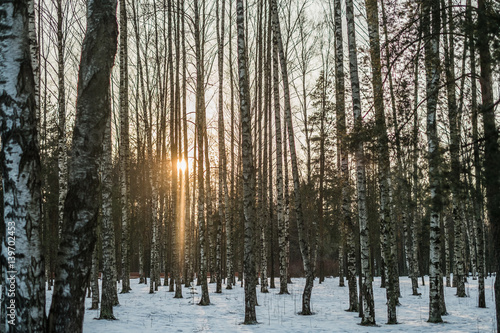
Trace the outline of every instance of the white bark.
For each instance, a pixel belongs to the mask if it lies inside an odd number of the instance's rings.
[[[441,313],[441,301],[440,284],[442,284],[441,277],[441,238],[440,217],[442,209],[442,203],[440,183],[439,158],[439,142],[437,134],[437,121],[436,110],[439,86],[440,71],[439,70],[439,50],[440,8],[438,1],[425,0],[423,3],[422,13],[423,13],[422,23],[424,31],[425,48],[426,87],[427,109],[427,133],[428,153],[429,175],[429,186],[431,198],[430,217],[430,256],[429,271],[430,289],[429,322],[435,323],[442,322]],[[432,16],[432,31],[431,28],[431,14]]]
[[[57,38],[58,60],[58,173],[59,191],[58,214],[58,234],[60,239],[61,236],[63,220],[64,202],[67,192],[67,158],[66,137],[66,133],[65,86],[65,78],[64,73],[65,69],[64,60],[64,52],[63,23],[62,0],[57,0]]]
[[[375,325],[375,313],[371,270],[370,269],[369,232],[367,220],[366,193],[366,184],[364,158],[364,143],[359,139],[356,143],[355,154],[357,183],[356,184],[357,191],[358,211],[360,234],[361,260],[361,265],[363,305],[363,315],[361,325]],[[347,24],[348,33],[349,55],[350,70],[352,94],[353,103],[354,129],[355,133],[360,133],[362,129],[361,104],[357,59],[354,14],[353,4],[352,0],[346,0]]]
[[[394,224],[393,220],[391,186],[390,160],[389,155],[388,138],[385,120],[385,112],[383,100],[383,90],[381,64],[380,49],[378,9],[377,0],[365,0],[369,35],[373,90],[377,141],[378,159],[378,167],[379,171],[378,178],[380,193],[379,219],[381,228],[381,236],[384,240],[382,246],[386,268],[387,284],[386,288],[388,324],[397,324],[396,307],[398,295],[396,291],[396,279],[398,279],[396,272],[396,262]]]
[[[241,130],[242,143],[241,141],[243,176],[243,192],[244,214],[244,267],[245,289],[245,317],[244,324],[257,324],[255,308],[257,301],[255,286],[255,275],[256,277],[254,252],[255,224],[256,219],[255,208],[255,169],[253,164],[252,147],[250,105],[250,98],[247,56],[247,46],[245,38],[244,8],[242,0],[236,0],[237,16],[237,29],[238,63],[239,91],[240,100]]]
[[[100,319],[114,319],[113,306],[118,304],[117,287],[117,279],[115,249],[115,235],[114,224],[112,216],[112,153],[111,130],[111,119],[108,119],[106,126],[103,147],[103,156],[101,164],[101,184],[102,200],[101,215],[102,223],[101,233],[102,245],[102,293],[101,300]]]
[[[33,5],[28,0],[14,2],[4,2],[0,4],[0,78],[0,127],[2,160],[3,218],[4,226],[1,257],[3,274],[2,289],[2,305],[3,323],[2,332],[45,332],[46,327],[45,306],[45,275],[41,246],[41,191],[40,162],[37,131],[36,92],[29,41],[30,37],[29,20],[29,7]],[[7,306],[15,301],[15,316],[10,316]],[[16,287],[12,298],[11,283]]]

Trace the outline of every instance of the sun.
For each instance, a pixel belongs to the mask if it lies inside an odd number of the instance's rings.
[[[177,166],[178,170],[182,171],[183,173],[186,169],[187,167],[187,164],[185,160],[183,158],[182,160],[178,160],[177,162]]]

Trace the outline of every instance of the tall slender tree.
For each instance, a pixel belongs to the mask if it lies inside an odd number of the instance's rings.
[[[255,213],[255,168],[253,164],[252,147],[249,84],[247,54],[247,45],[245,37],[245,14],[243,0],[236,0],[237,24],[237,42],[239,87],[242,143],[241,141],[243,176],[243,195],[244,217],[244,267],[245,289],[245,317],[244,324],[257,324],[255,308],[257,302],[257,298],[255,288],[255,278],[256,274],[254,252],[254,241],[256,214]]]
[[[294,196],[295,210],[299,240],[299,244],[306,276],[306,281],[302,297],[302,315],[311,315],[311,297],[314,280],[314,266],[316,258],[316,254],[313,247],[311,247],[307,238],[307,234],[302,207],[301,189],[299,175],[295,144],[294,130],[292,120],[290,100],[289,84],[286,55],[283,44],[276,0],[271,0],[273,33],[274,37],[273,42],[278,51],[283,82],[284,92],[284,102],[286,129],[290,151],[294,189]]]
[[[219,9],[218,0],[217,3],[217,20],[218,32],[217,36],[218,40],[218,60],[219,82],[218,129],[219,153],[219,188],[218,192],[219,218],[219,223],[222,227],[224,223],[226,231],[226,251],[232,252],[232,241],[231,237],[232,231],[230,218],[228,210],[229,200],[227,181],[227,166],[225,142],[225,131],[223,105],[224,53],[225,10],[225,0],[222,0],[221,8]],[[228,278],[227,285],[232,285],[232,277],[226,275]],[[226,265],[229,266],[233,263],[229,263],[230,259],[227,254],[226,261]],[[218,276],[218,287],[223,276]]]
[[[418,142],[419,124],[418,112],[417,112],[419,104],[419,70],[420,52],[417,52],[414,62],[414,97],[413,114],[412,145],[412,186],[411,193],[408,194],[408,199],[410,204],[412,217],[411,229],[412,239],[412,256],[413,268],[411,273],[412,289],[412,295],[419,295],[418,290],[418,275],[419,271],[418,248],[417,226],[419,225],[419,212],[418,208],[419,184],[418,170],[419,148]],[[419,31],[419,39],[420,41],[423,32],[420,24]],[[419,42],[416,49],[420,50],[421,42]]]
[[[465,297],[464,256],[463,258],[464,248],[463,236],[464,228],[464,222],[462,216],[461,206],[463,201],[460,177],[460,128],[458,122],[458,109],[455,90],[455,70],[454,29],[452,8],[447,8],[443,0],[441,2],[443,16],[442,23],[444,36],[443,40],[445,77],[446,79],[447,102],[450,137],[449,152],[450,150],[450,175],[449,180],[452,198],[451,197],[452,209],[451,215],[453,219],[454,233],[454,257],[455,273],[453,277],[456,281],[457,293],[457,297]]]
[[[396,291],[396,279],[398,279],[396,272],[396,262],[394,224],[392,210],[391,180],[389,150],[383,96],[382,71],[380,52],[379,21],[379,14],[377,0],[365,0],[369,35],[370,51],[372,74],[372,82],[374,102],[378,158],[378,170],[379,168],[378,180],[380,192],[380,201],[379,214],[381,233],[383,241],[382,248],[383,248],[387,282],[386,288],[388,324],[397,324],[396,306],[398,295]]]
[[[442,322],[440,306],[441,299],[440,284],[442,284],[441,275],[441,238],[440,217],[442,209],[441,178],[439,167],[440,161],[439,141],[437,133],[437,116],[436,112],[440,77],[439,41],[440,37],[439,33],[440,29],[440,5],[439,1],[424,0],[422,4],[422,25],[425,42],[426,95],[427,105],[427,133],[429,176],[429,188],[431,197],[430,216],[430,246],[429,275],[430,285],[429,322],[435,323]]]
[[[356,259],[354,239],[353,235],[355,226],[352,216],[350,190],[350,182],[347,143],[345,103],[345,79],[344,68],[343,35],[341,9],[341,0],[334,0],[334,7],[335,43],[335,76],[337,136],[337,149],[340,153],[340,165],[342,181],[342,222],[346,237],[347,267],[347,275],[349,290],[349,306],[348,311],[354,312],[358,312],[358,297],[356,275]]]
[[[375,325],[375,312],[373,290],[372,283],[373,279],[370,267],[370,247],[367,214],[366,184],[365,167],[364,144],[362,138],[363,125],[362,121],[361,108],[360,83],[358,73],[358,67],[354,13],[353,0],[346,0],[347,25],[349,52],[350,73],[353,104],[354,128],[353,130],[356,137],[355,150],[356,171],[357,181],[356,185],[357,191],[358,213],[360,233],[360,238],[361,274],[362,282],[361,291],[363,303],[362,321],[361,325]]]
[[[231,201],[229,211],[231,221],[236,218],[236,202],[235,198],[236,194],[235,192],[236,188],[235,179],[235,140],[235,108],[234,89],[233,52],[233,35],[232,31],[233,23],[233,12],[231,3],[230,2],[229,11],[229,41],[228,39],[229,49],[228,53],[229,57],[229,73],[230,95],[230,166],[231,164],[230,173],[230,193]],[[237,246],[229,247],[229,246],[235,238],[236,230],[237,230],[233,223],[230,221],[231,229],[235,228],[231,235],[226,232],[226,236],[231,238],[227,243],[227,248],[226,252],[227,256],[227,268],[228,278],[227,289],[233,289],[229,282],[231,280],[233,285],[236,283],[235,278],[235,268],[234,264],[235,260],[235,255],[234,250]]]
[[[129,175],[130,164],[129,159],[129,132],[128,91],[128,57],[127,24],[127,9],[125,0],[119,0],[120,18],[120,46],[119,50],[120,70],[120,105],[120,136],[119,157],[120,179],[120,191],[121,219],[122,241],[121,245],[122,251],[121,265],[122,269],[122,288],[121,293],[127,293],[131,290],[130,286],[129,271],[129,254],[128,250],[129,244],[129,218],[130,214],[129,193],[130,184]]]
[[[478,273],[478,307],[482,308],[486,308],[485,293],[485,278],[484,241],[484,237],[483,206],[481,183],[481,169],[479,151],[479,141],[478,118],[479,109],[477,103],[477,80],[471,79],[471,97],[472,119],[473,160],[474,172],[474,176],[475,183],[472,190],[473,194],[473,201],[474,217],[476,221],[477,249]],[[467,0],[466,17],[469,36],[468,41],[470,56],[471,77],[476,79],[476,52],[473,31],[472,7],[471,0]]]
[[[58,214],[58,230],[59,239],[61,236],[63,220],[64,202],[67,191],[67,160],[66,137],[66,110],[65,85],[64,45],[63,22],[63,5],[62,0],[57,0],[57,39],[58,61],[58,171],[59,191]]]
[[[288,267],[286,245],[286,232],[284,216],[284,201],[283,192],[284,188],[283,179],[283,151],[281,117],[280,103],[279,86],[279,69],[278,50],[275,43],[273,43],[273,90],[274,104],[275,126],[276,154],[276,173],[277,203],[277,208],[279,252],[280,287],[280,294],[289,294],[287,282],[288,274]]]
[[[200,270],[199,279],[201,280],[202,292],[202,296],[199,305],[209,305],[210,301],[208,292],[207,277],[207,255],[208,249],[206,245],[207,240],[206,233],[205,200],[206,202],[204,169],[205,165],[204,159],[205,155],[204,149],[208,149],[208,145],[205,146],[205,137],[206,133],[205,118],[205,95],[204,69],[202,49],[203,42],[200,29],[200,16],[198,0],[194,0],[194,31],[196,58],[196,126],[198,149],[198,175],[198,222],[200,250]],[[207,183],[210,181],[207,178]]]

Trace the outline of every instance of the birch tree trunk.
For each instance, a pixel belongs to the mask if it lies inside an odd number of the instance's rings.
[[[389,151],[383,99],[383,90],[380,51],[379,24],[377,0],[365,0],[370,46],[370,51],[372,71],[372,77],[377,141],[379,178],[380,200],[379,216],[381,229],[384,240],[383,246],[387,275],[387,284],[386,288],[388,324],[397,324],[396,306],[398,299],[398,295],[396,291],[396,279],[398,279],[396,272],[396,261],[394,249],[395,243],[394,225],[392,218],[391,181]]]
[[[257,301],[255,286],[255,277],[256,273],[255,269],[254,246],[254,234],[256,217],[255,210],[255,169],[253,163],[251,128],[249,85],[247,54],[247,46],[245,38],[244,9],[243,0],[236,0],[237,21],[238,68],[241,123],[241,134],[242,140],[241,144],[242,156],[243,178],[244,229],[244,267],[245,289],[245,317],[244,324],[257,324],[255,308]]]
[[[29,40],[29,27],[28,20],[30,1],[0,2],[0,59],[0,122],[3,205],[3,229],[1,261],[3,281],[2,314],[2,332],[46,332],[45,299],[45,275],[41,243],[41,168],[38,143],[35,86]],[[9,308],[13,303],[17,305],[12,313]],[[11,284],[16,287],[13,297]]]
[[[359,140],[356,143],[355,154],[357,182],[358,209],[360,233],[361,261],[361,269],[362,283],[361,290],[363,301],[363,312],[361,325],[375,325],[375,313],[373,293],[372,278],[370,267],[370,255],[369,232],[367,220],[366,193],[366,186],[363,141]],[[356,42],[355,33],[354,10],[352,0],[346,0],[347,26],[348,33],[349,55],[350,71],[352,92],[353,104],[354,128],[354,133],[359,134],[362,130],[361,103],[358,72]]]
[[[462,254],[464,246],[463,242],[464,222],[462,218],[461,203],[463,199],[461,196],[460,165],[460,129],[458,126],[458,111],[455,92],[455,78],[453,28],[453,22],[452,13],[450,8],[450,15],[447,17],[447,10],[444,6],[444,0],[442,0],[441,4],[443,8],[444,58],[444,63],[448,102],[448,115],[450,134],[450,142],[449,147],[451,164],[450,173],[450,185],[452,197],[452,216],[454,223],[454,235],[455,243],[454,256],[455,254],[454,262],[456,266],[457,297],[465,297],[464,268],[464,259]]]
[[[185,14],[184,1],[180,0],[178,3],[180,12],[181,38],[181,48],[183,56],[182,61],[182,103],[183,127],[184,153],[184,159],[186,163],[186,168],[184,177],[185,197],[185,249],[184,256],[185,274],[184,278],[185,286],[189,287],[192,280],[192,255],[193,247],[192,240],[194,236],[192,225],[193,220],[190,215],[191,211],[190,207],[191,205],[189,168],[188,157],[188,142],[187,101],[186,70],[187,66],[186,53],[185,26]],[[195,191],[193,185],[193,204]],[[193,169],[195,172],[196,168]]]
[[[144,146],[146,139],[141,136],[141,124],[139,116],[139,96],[142,96],[142,111],[145,116],[147,113],[147,105],[146,94],[144,84],[144,77],[140,49],[140,39],[138,14],[134,0],[132,4],[133,26],[134,30],[137,61],[136,65],[138,69],[138,79],[136,85],[136,125],[137,147],[137,158],[138,160],[146,161],[145,154],[145,148]],[[144,270],[145,255],[144,244],[145,240],[142,234],[139,241],[139,272],[140,276],[139,283],[147,284],[147,279]],[[147,167],[144,167],[140,174],[143,184],[147,184]],[[123,250],[123,244],[129,244],[129,233],[125,234],[122,229],[122,252]],[[141,193],[142,204],[146,207],[147,197],[146,192],[144,189]],[[146,217],[145,210],[141,208],[144,217]],[[123,279],[123,267],[124,265],[122,261],[122,281]],[[129,258],[122,255],[121,260]]]
[[[484,165],[486,184],[487,210],[494,240],[500,239],[500,174],[498,166],[500,163],[500,153],[498,143],[499,134],[495,121],[495,106],[493,100],[492,77],[492,60],[489,46],[490,44],[486,23],[487,21],[487,10],[488,2],[484,0],[478,0],[478,34],[477,45],[479,54],[480,68],[480,78],[482,101],[482,108],[485,143],[485,152]],[[500,331],[500,280],[497,275],[495,282],[495,296],[497,327],[497,331]],[[494,250],[497,267],[500,267],[500,246],[498,241],[494,241]]]
[[[444,219],[443,228],[444,250],[445,257],[444,258],[445,264],[444,262],[445,273],[442,275],[445,275],[446,287],[451,287],[451,278],[450,280],[451,267],[449,239],[449,231],[448,233],[449,226],[448,219],[446,216]],[[453,277],[456,278],[456,276]]]
[[[320,256],[319,261],[319,284],[324,280],[324,226],[324,196],[325,188],[324,190],[325,178],[325,143],[327,135],[325,131],[326,105],[326,91],[329,79],[329,75],[328,64],[327,64],[324,72],[324,76],[321,95],[321,108],[320,115],[319,134],[320,138],[319,147],[319,176],[317,209],[319,224],[319,231],[321,235],[321,244],[319,247]],[[319,237],[317,237],[314,245],[314,253],[316,253],[319,241]],[[312,258],[313,264],[316,258]],[[318,232],[318,228],[313,228],[317,230]],[[312,184],[309,183],[308,186]]]
[[[481,181],[481,169],[479,153],[478,130],[478,115],[479,111],[477,103],[477,81],[474,79],[471,82],[471,88],[472,128],[473,153],[474,179],[474,186],[471,181],[473,196],[473,205],[474,215],[473,217],[476,221],[477,251],[478,279],[478,307],[482,308],[486,308],[484,279],[485,279],[484,268],[485,264],[484,255],[484,226],[482,216],[482,210],[484,205],[482,196]],[[471,0],[467,0],[466,15],[466,21],[470,28],[469,37],[470,65],[472,78],[476,77],[476,51],[473,34],[472,7]]]
[[[271,234],[270,241],[270,254],[271,258],[270,267],[271,270],[270,275],[270,288],[275,290],[275,256],[276,258],[274,236],[276,235],[275,226],[276,225],[274,215],[275,206],[273,198],[273,160],[272,156],[273,148],[273,130],[272,132],[273,124],[272,119],[273,115],[272,102],[272,66],[272,25],[271,12],[269,9],[268,29],[267,54],[266,59],[267,57],[266,68],[267,86],[265,90],[268,96],[268,103],[267,107],[268,119],[268,162],[269,178],[268,182],[269,216],[269,220],[271,224],[270,233]]]
[[[197,75],[196,80],[196,116],[198,151],[198,221],[200,249],[200,273],[197,279],[201,280],[202,292],[202,296],[199,305],[209,305],[210,301],[208,292],[207,277],[207,259],[206,236],[205,201],[204,152],[204,148],[208,150],[208,146],[204,147],[206,129],[204,125],[205,109],[204,86],[204,69],[202,53],[202,47],[200,37],[200,17],[198,4],[198,0],[194,0],[194,22],[196,58],[196,71]]]
[[[63,230],[57,261],[56,278],[49,319],[49,332],[82,332],[85,289],[82,283],[89,280],[91,256],[96,240],[95,235],[99,206],[98,192],[99,188],[98,166],[106,123],[110,115],[110,98],[109,93],[111,69],[114,63],[117,45],[116,0],[107,0],[97,1],[89,0],[87,4],[87,29],[82,46],[82,53],[79,71],[75,125],[73,133],[67,198],[65,202]]]
[[[256,260],[256,284],[259,285],[259,276],[260,280],[261,292],[267,288],[264,287],[262,262],[263,246],[265,243],[262,232],[264,223],[263,198],[262,165],[262,71],[263,25],[263,1],[259,0],[255,3],[257,7],[255,21],[256,21],[255,62],[255,81],[254,85],[255,89],[254,97],[255,101],[253,105],[253,124],[254,138],[253,151],[254,163],[256,175],[256,211],[255,248],[257,257]],[[249,33],[245,36],[249,39]]]
[[[129,255],[128,251],[129,243],[129,214],[130,210],[129,201],[129,125],[128,98],[128,63],[127,28],[127,13],[125,0],[119,0],[120,18],[120,47],[119,51],[120,69],[120,88],[119,92],[120,96],[120,137],[119,154],[120,184],[121,223],[122,229],[122,288],[121,293],[127,293],[131,290],[130,286],[129,271]]]
[[[411,194],[408,174],[403,166],[403,160],[404,156],[402,148],[400,128],[398,118],[398,113],[396,107],[396,99],[394,89],[392,71],[391,52],[389,46],[388,38],[387,19],[385,9],[384,1],[381,1],[381,5],[384,35],[386,40],[385,45],[386,61],[387,75],[389,83],[389,90],[392,109],[395,144],[396,148],[396,163],[397,174],[392,179],[396,179],[396,192],[403,198],[407,198],[403,202],[407,204],[401,211],[401,218],[404,231],[404,251],[406,255],[406,263],[409,271],[411,271],[412,259],[412,252],[411,241],[412,237],[411,230],[409,226],[410,206],[408,203]],[[399,276],[397,264],[397,260],[395,260],[396,267],[394,267],[395,275],[395,290],[398,297],[401,297],[399,282]],[[394,233],[397,234],[397,220],[394,213],[394,203],[391,206],[391,219],[393,223]],[[397,241],[392,242],[392,250],[397,257]],[[391,202],[395,196],[393,188],[390,188],[389,194]],[[396,299],[398,305],[400,300]]]
[[[299,244],[306,276],[306,281],[302,297],[302,315],[311,315],[312,313],[310,304],[312,291],[314,280],[314,265],[315,253],[312,252],[307,237],[307,233],[302,208],[302,203],[300,183],[296,153],[294,131],[292,122],[292,118],[290,102],[289,83],[286,56],[284,50],[276,0],[271,0],[272,12],[272,18],[274,38],[274,43],[278,50],[284,88],[284,101],[285,119],[288,136],[288,142],[291,156],[292,172],[294,186],[295,208],[299,240]]]
[[[439,49],[440,11],[440,6],[439,1],[424,0],[422,11],[422,26],[424,34],[425,49],[426,88],[427,110],[427,134],[429,177],[429,185],[431,197],[430,214],[430,253],[429,272],[430,288],[429,295],[430,299],[429,308],[429,322],[434,323],[442,322],[440,307],[441,297],[440,289],[441,271],[441,239],[440,216],[442,211],[441,178],[439,167],[440,162],[439,141],[437,134],[437,118],[436,111],[439,87],[440,69]]]
[[[93,252],[92,257],[90,282],[90,286],[92,294],[92,301],[90,309],[95,310],[99,309],[99,282],[98,284],[99,276],[99,251],[98,247],[99,241],[99,224],[97,227],[97,238],[96,245]]]
[[[181,107],[181,81],[180,83],[181,65],[180,61],[181,53],[181,9],[180,0],[172,2],[172,7],[174,10],[174,27],[175,31],[174,35],[175,57],[175,92],[174,101],[176,117],[176,128],[177,156],[177,171],[179,175],[179,185],[178,189],[179,193],[177,203],[179,217],[177,221],[178,228],[177,243],[178,254],[176,263],[177,269],[175,298],[182,298],[182,284],[186,277],[185,271],[184,252],[183,245],[185,246],[184,240],[186,232],[186,216],[189,216],[189,204],[186,207],[186,201],[189,203],[189,199],[187,198],[185,193],[190,191],[186,184],[188,176],[187,138],[185,138],[184,147],[182,143],[183,137],[183,125],[188,123],[183,121],[185,111]]]
[[[58,211],[58,232],[59,240],[61,236],[63,220],[64,202],[67,191],[67,160],[66,137],[66,132],[65,87],[65,82],[64,73],[65,69],[64,62],[64,50],[63,23],[62,0],[57,0],[57,39],[58,61],[58,180],[59,184]]]
[[[195,225],[197,210],[196,205],[198,204],[197,191],[197,178],[194,174],[198,172],[197,163],[196,157],[193,162],[193,185],[192,183],[193,195],[192,201],[191,218],[190,232],[192,235],[190,240],[190,244],[192,251],[189,265],[190,277],[194,281],[195,269],[198,275],[199,259],[199,252],[198,254],[199,245],[196,240],[200,238],[199,237]],[[194,147],[197,147],[197,135],[195,132],[194,142]],[[197,274],[197,285],[201,285],[201,280]],[[195,131],[197,130],[198,125],[195,124]]]
[[[264,97],[263,109],[261,109],[261,113],[263,113],[263,124],[261,121],[261,131],[263,132],[262,151],[262,171],[261,186],[262,190],[261,209],[262,213],[261,236],[261,292],[265,293],[269,292],[268,288],[269,286],[267,273],[268,269],[268,238],[265,234],[273,236],[271,231],[272,229],[272,221],[270,217],[268,191],[268,141],[267,130],[269,121],[268,118],[268,108],[269,100],[268,89],[269,91],[267,64],[268,66],[267,49],[273,46],[267,43],[266,43],[268,35],[272,34],[272,30],[269,30],[264,32],[263,43],[263,63],[264,71],[263,75],[264,85],[263,89]],[[264,9],[264,25],[266,28],[266,21],[269,16],[268,16]]]
[[[279,246],[279,259],[280,281],[280,294],[289,294],[287,286],[288,268],[287,262],[286,239],[286,233],[284,216],[283,197],[283,160],[281,118],[279,88],[279,74],[278,51],[275,43],[273,43],[273,89],[274,103],[275,125],[276,153],[276,173],[277,201],[278,236]]]
[[[103,149],[103,155],[101,167],[102,214],[102,265],[103,269],[102,276],[102,290],[100,315],[99,319],[115,319],[113,312],[113,306],[118,304],[116,273],[115,244],[115,238],[114,223],[112,217],[112,153],[111,130],[111,118],[107,122],[104,136]]]
[[[289,184],[289,173],[287,139],[286,134],[287,132],[286,127],[287,129],[286,120],[283,125],[283,165],[284,173],[283,179],[284,195],[283,193],[284,203],[283,213],[284,219],[285,240],[287,275],[287,283],[290,284],[292,283],[290,275],[289,267],[290,253],[290,207]]]
[[[154,173],[154,161],[152,135],[152,122],[151,111],[148,116],[148,110],[145,106],[143,111],[144,115],[145,129],[148,155],[147,153],[147,184],[150,190],[149,207],[151,218],[152,231],[150,265],[150,286],[149,293],[151,294],[158,290],[158,287],[161,282],[159,268],[159,255],[158,251],[159,245],[158,243],[159,239],[158,214],[158,191],[156,179],[156,175]],[[146,70],[146,78],[148,76]]]
[[[37,37],[36,24],[35,15],[36,17],[35,6],[35,0],[29,0],[28,3],[28,26],[29,44],[31,65],[32,67],[34,79],[34,95],[35,101],[36,117],[37,129],[40,134],[41,131],[41,119],[40,96],[40,58],[39,43]]]
[[[226,251],[228,252],[226,256],[226,264],[227,268],[232,267],[232,240],[231,238],[232,232],[230,216],[228,210],[229,202],[229,198],[227,182],[227,164],[225,142],[225,133],[223,107],[223,81],[224,77],[223,73],[224,57],[225,6],[225,0],[222,0],[222,4],[220,12],[220,28],[219,25],[219,14],[218,1],[217,4],[217,16],[216,20],[217,24],[218,52],[219,89],[218,128],[219,154],[219,223],[221,226],[225,223],[226,235]],[[227,282],[228,289],[232,289],[232,276],[226,272]],[[218,276],[218,283],[220,283],[222,276]]]
[[[411,242],[412,252],[412,267],[411,271],[412,295],[420,295],[418,288],[419,262],[418,259],[418,242],[417,227],[419,224],[418,203],[419,193],[418,180],[419,182],[418,171],[419,170],[418,161],[419,152],[418,145],[419,121],[418,115],[419,97],[419,66],[420,52],[418,52],[415,58],[414,72],[415,70],[414,79],[414,108],[412,136],[412,177],[413,187],[408,195],[409,203],[412,215],[411,230],[412,238]],[[419,39],[421,41],[422,29],[419,30]],[[421,43],[419,41],[417,49],[420,50]]]
[[[231,238],[227,244],[233,244],[234,237],[238,230],[232,221],[237,219],[236,206],[236,200],[235,200],[237,188],[235,181],[235,152],[234,154],[236,138],[235,137],[235,106],[234,89],[235,91],[233,64],[233,55],[232,51],[233,41],[233,35],[232,31],[233,23],[233,13],[232,4],[230,1],[229,10],[229,63],[230,69],[229,67],[230,99],[230,125],[231,123],[230,132],[230,162],[231,166],[230,181],[230,193],[231,201],[229,210],[232,230],[234,225],[234,230],[231,235],[227,234],[227,236]],[[236,242],[234,242],[235,247],[227,247],[227,264],[228,280],[227,289],[232,289],[229,283],[230,278],[232,282],[232,286],[236,284],[235,275],[235,254]]]
[[[358,312],[358,298],[356,274],[356,264],[354,240],[353,234],[355,226],[352,219],[351,202],[350,191],[348,157],[345,106],[345,84],[344,63],[341,1],[335,0],[334,3],[335,45],[335,78],[337,130],[337,149],[340,153],[340,168],[342,180],[342,216],[346,239],[345,239],[347,258],[347,275],[349,290],[349,306],[348,311],[353,312]]]

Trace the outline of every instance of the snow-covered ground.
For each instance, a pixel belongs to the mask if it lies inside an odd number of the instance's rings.
[[[297,314],[301,309],[301,296],[305,280],[301,278],[291,279],[294,283],[289,286],[290,295],[278,295],[278,289],[270,289],[269,294],[262,294],[259,287],[257,294],[259,304],[257,311],[258,325],[240,325],[244,318],[244,292],[239,283],[233,290],[226,290],[224,285],[222,294],[215,294],[215,284],[209,284],[211,306],[198,306],[201,290],[197,287],[197,294],[191,294],[189,288],[183,288],[183,299],[173,299],[174,293],[168,292],[168,287],[162,287],[154,294],[149,294],[149,286],[139,285],[137,279],[131,279],[132,292],[119,296],[120,305],[113,309],[118,321],[95,320],[99,315],[98,310],[86,310],[84,322],[84,332],[92,333],[165,332],[351,332],[495,332],[496,323],[493,284],[494,278],[487,278],[486,283],[486,300],[488,308],[480,310],[477,306],[477,281],[470,279],[466,286],[468,298],[456,298],[454,288],[445,288],[446,304],[449,315],[443,317],[445,324],[431,324],[426,322],[428,318],[428,279],[425,287],[420,287],[421,297],[411,296],[411,284],[409,278],[401,277],[401,305],[397,309],[398,325],[386,325],[385,289],[380,288],[380,279],[376,278],[374,284],[376,321],[379,327],[365,327],[359,325],[360,319],[357,314],[344,311],[348,306],[348,287],[338,287],[338,278],[326,278],[324,283],[320,285],[315,281],[312,298],[312,307],[315,314],[311,316],[302,316]],[[50,306],[51,292],[47,292],[47,310]],[[89,297],[86,301],[86,308],[90,308],[91,300]],[[277,287],[279,282],[276,278]]]

